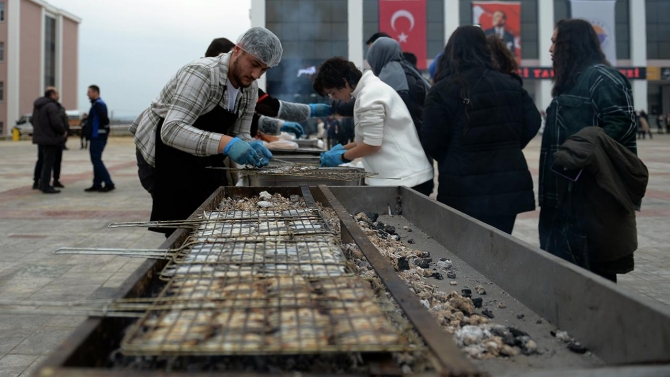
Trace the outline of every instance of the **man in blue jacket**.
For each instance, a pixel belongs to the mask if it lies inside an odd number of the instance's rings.
[[[100,91],[99,87],[95,85],[90,85],[87,93],[92,105],[86,120],[87,135],[90,142],[90,153],[94,176],[93,181],[93,185],[89,188],[85,189],[86,192],[108,192],[114,190],[115,186],[102,160],[102,154],[107,142],[107,139],[110,131],[108,113],[106,105],[100,97]]]

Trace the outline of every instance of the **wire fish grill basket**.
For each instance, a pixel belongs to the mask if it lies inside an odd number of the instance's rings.
[[[329,228],[318,209],[292,209],[280,211],[208,211],[203,214],[203,221],[192,233],[187,242],[189,246],[184,248],[171,259],[160,274],[161,279],[168,280],[176,275],[191,274],[225,274],[239,270],[249,273],[256,273],[272,271],[276,273],[294,273],[299,272],[309,275],[329,276],[333,274],[342,275],[346,272],[343,263],[342,252],[336,241],[333,231]],[[301,262],[310,262],[309,266]]]
[[[196,277],[174,278],[164,289],[153,305],[123,339],[121,349],[127,355],[235,355],[331,353],[344,352],[381,352],[410,350],[408,342],[390,322],[381,306],[377,304],[369,283],[359,277],[307,278],[297,275],[272,276],[251,275],[247,276]]]

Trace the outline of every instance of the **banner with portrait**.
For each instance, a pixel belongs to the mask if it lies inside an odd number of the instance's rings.
[[[615,17],[615,0],[571,0],[571,13],[572,18],[577,18],[586,20],[592,24],[600,41],[601,47],[608,61],[615,67],[616,63]]]
[[[401,48],[403,52],[410,52],[417,56],[417,65],[419,69],[426,69],[427,54],[426,21],[426,0],[379,0],[379,31],[384,32],[388,34],[400,43]]]
[[[521,58],[521,4],[517,2],[485,1],[472,1],[473,23],[481,26],[487,36],[492,35],[498,35],[520,63]]]

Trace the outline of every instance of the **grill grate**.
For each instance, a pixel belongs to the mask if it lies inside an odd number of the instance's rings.
[[[162,275],[166,277],[199,274],[209,274],[216,276],[233,274],[237,272],[251,274],[261,273],[282,274],[299,274],[307,276],[341,276],[350,273],[346,267],[341,248],[329,237],[318,236],[300,241],[285,241],[231,240],[219,242],[203,243],[192,246],[188,252],[180,254],[164,269]]]
[[[340,276],[345,272],[343,266],[334,264],[336,258],[343,263],[342,252],[334,242],[334,232],[329,228],[318,209],[307,208],[278,211],[206,211],[203,215],[203,221],[193,232],[188,241],[191,245],[169,261],[161,273],[160,278],[167,281],[176,274],[222,273],[239,269],[250,272],[276,271],[276,273],[303,272],[307,274],[329,274],[339,272]],[[333,265],[325,265],[315,268],[304,265],[297,267],[291,265],[305,261],[313,263],[327,263],[332,260]],[[264,256],[264,263],[258,260],[261,254]],[[249,266],[250,261],[255,265]]]
[[[333,352],[400,351],[408,349],[376,301],[368,281],[354,277],[342,277],[311,279],[297,275],[277,276],[235,276],[213,277],[207,276],[176,278],[170,282],[151,308],[127,336],[122,346],[124,353],[137,355],[270,354],[287,354]]]
[[[203,241],[224,238],[265,239],[269,237],[280,237],[288,239],[293,239],[297,237],[321,234],[333,234],[317,209],[293,209],[293,210],[277,211],[210,211],[204,213],[204,222],[197,227],[193,235],[196,240]]]

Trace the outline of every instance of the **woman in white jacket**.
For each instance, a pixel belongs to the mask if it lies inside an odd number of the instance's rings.
[[[336,166],[361,157],[366,172],[378,173],[376,177],[366,178],[366,184],[373,186],[407,186],[429,196],[434,171],[424,152],[408,109],[397,92],[374,75],[371,70],[362,74],[353,63],[336,56],[324,62],[320,67],[313,84],[314,89],[319,93],[341,101],[349,101],[352,97],[356,98],[354,107],[355,141],[344,146],[338,145],[321,155],[321,166]]]

